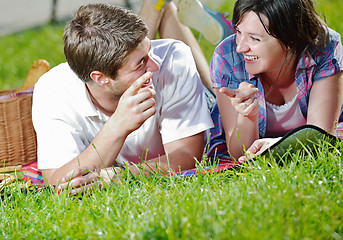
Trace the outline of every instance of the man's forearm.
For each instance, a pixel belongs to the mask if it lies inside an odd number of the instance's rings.
[[[119,135],[115,130],[108,127],[104,127],[94,139],[91,143],[82,153],[66,164],[61,167],[57,169],[52,169],[44,171],[45,178],[49,181],[50,184],[54,185],[58,184],[61,179],[66,176],[66,174],[75,169],[79,168],[83,168],[87,169],[91,167],[94,169],[101,169],[113,166],[116,162],[115,161],[119,153],[126,138],[126,136]]]
[[[170,171],[175,171],[191,169],[196,166],[196,161],[202,161],[202,154],[204,150],[204,132],[202,132],[197,134],[165,145],[165,151],[167,154],[154,159],[143,162],[136,166],[131,164],[128,169],[135,175],[141,173],[147,176],[156,171],[163,173],[167,173]]]

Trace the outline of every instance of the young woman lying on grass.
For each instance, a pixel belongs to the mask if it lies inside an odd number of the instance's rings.
[[[238,0],[235,4],[233,15],[233,24],[237,33],[222,41],[216,48],[211,63],[211,78],[216,92],[218,105],[222,123],[225,131],[226,143],[231,156],[245,161],[244,150],[252,154],[259,154],[275,142],[288,131],[305,124],[313,124],[333,134],[336,129],[337,122],[342,121],[343,67],[343,56],[340,35],[328,27],[320,18],[315,9],[311,0]]]

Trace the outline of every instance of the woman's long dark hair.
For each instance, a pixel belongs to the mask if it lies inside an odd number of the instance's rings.
[[[313,2],[310,0],[237,0],[234,8],[232,21],[235,28],[241,21],[246,13],[252,11],[257,14],[267,33],[281,41],[290,52],[291,55],[298,57],[300,56],[307,46],[313,46],[314,49],[326,45],[329,40],[329,36],[325,22],[320,17],[316,11]],[[269,22],[267,27],[262,20],[261,15],[266,16]]]

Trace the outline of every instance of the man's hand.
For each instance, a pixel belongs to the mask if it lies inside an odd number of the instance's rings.
[[[238,89],[231,89],[226,87],[220,88],[219,92],[223,93],[229,97],[233,106],[237,112],[245,117],[251,118],[257,116],[257,115],[259,111],[259,105],[258,101],[255,96],[258,91],[258,89],[252,84],[245,82],[240,83],[240,84]]]
[[[56,193],[59,193],[60,191],[70,189],[70,194],[74,194],[87,191],[88,190],[95,187],[96,183],[98,185],[97,181],[99,178],[99,172],[94,166],[90,166],[90,167],[86,169],[82,168],[78,168],[74,169],[67,174],[56,187]]]
[[[238,158],[239,163],[240,162],[243,162],[251,159],[258,155],[262,154],[264,151],[276,143],[281,137],[277,137],[279,138],[266,138],[255,140],[253,144],[248,148],[245,155]]]
[[[92,189],[102,187],[104,183],[109,183],[115,179],[117,175],[117,173],[121,171],[121,168],[117,167],[110,168],[98,170],[94,166],[90,166],[90,167],[86,169],[82,168],[77,168],[71,171],[64,177],[62,179],[58,186],[56,186],[56,192],[58,193],[63,190],[70,190],[68,194],[75,194],[85,192]]]
[[[114,124],[124,127],[120,129],[122,129],[126,135],[139,128],[147,119],[155,114],[156,110],[154,106],[155,105],[155,101],[154,97],[156,93],[152,85],[153,84],[145,84],[151,80],[152,74],[151,72],[147,72],[135,81],[124,93],[120,99],[116,110],[112,117],[115,119]]]

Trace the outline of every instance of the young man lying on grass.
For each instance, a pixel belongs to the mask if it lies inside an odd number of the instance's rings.
[[[61,190],[73,185],[72,193],[85,190],[102,177],[108,180],[115,180],[116,175],[126,164],[133,175],[142,171],[146,174],[157,169],[164,171],[172,170],[176,171],[194,168],[196,160],[201,160],[204,144],[204,131],[212,127],[212,122],[208,109],[202,86],[190,49],[182,42],[169,39],[151,40],[147,38],[148,30],[144,22],[136,15],[122,8],[103,4],[90,4],[80,8],[75,17],[67,24],[64,34],[64,50],[67,61],[55,67],[41,77],[35,86],[33,100],[33,123],[37,134],[38,154],[38,165],[47,181]],[[143,170],[136,169],[138,164]]]

